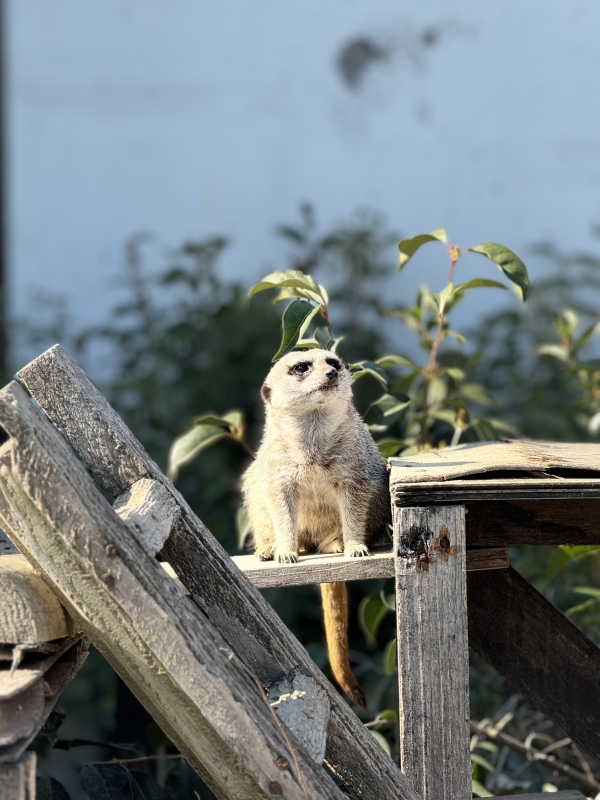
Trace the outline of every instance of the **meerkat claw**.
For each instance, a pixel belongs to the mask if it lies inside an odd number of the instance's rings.
[[[345,548],[344,552],[345,556],[350,557],[366,557],[371,555],[370,552],[366,546],[361,544],[355,544],[353,545],[349,545]]]
[[[257,559],[260,561],[268,561],[273,560],[274,556],[274,551],[271,549],[267,549],[263,550],[257,550],[255,554]]]
[[[294,552],[282,552],[276,554],[276,559],[278,563],[297,563],[298,559],[298,554]]]

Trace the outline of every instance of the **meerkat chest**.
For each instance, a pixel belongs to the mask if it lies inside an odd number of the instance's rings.
[[[315,464],[310,465],[304,465],[297,470],[297,492],[300,505],[308,505],[317,507],[330,506],[338,506],[339,486],[331,469]]]

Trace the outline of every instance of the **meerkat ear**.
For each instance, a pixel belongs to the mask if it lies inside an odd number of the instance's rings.
[[[270,401],[271,392],[271,388],[265,383],[264,383],[261,388],[261,395],[264,401],[267,405]]]

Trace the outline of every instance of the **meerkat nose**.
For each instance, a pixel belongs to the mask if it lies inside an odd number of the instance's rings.
[[[326,372],[326,377],[330,379],[337,377],[338,373],[336,369],[331,369]]]

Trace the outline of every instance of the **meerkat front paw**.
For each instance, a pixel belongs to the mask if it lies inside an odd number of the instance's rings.
[[[290,551],[288,552],[276,552],[275,556],[277,563],[297,563],[298,559],[298,553]]]
[[[348,557],[366,557],[371,555],[366,545],[362,544],[350,544],[345,547],[344,551],[344,555]]]
[[[270,547],[267,547],[256,550],[255,554],[256,558],[260,561],[268,561],[273,560],[274,556],[274,550]]]

